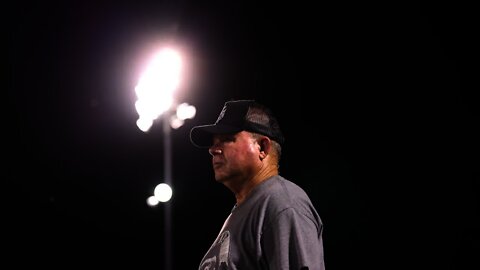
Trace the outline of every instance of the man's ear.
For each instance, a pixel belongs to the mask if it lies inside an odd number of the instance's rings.
[[[267,137],[263,137],[259,142],[260,149],[259,149],[261,153],[265,154],[265,157],[270,152],[271,142],[271,140]]]

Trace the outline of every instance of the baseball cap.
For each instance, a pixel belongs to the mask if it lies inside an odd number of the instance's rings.
[[[246,131],[261,134],[268,137],[281,145],[284,143],[284,138],[276,118],[270,109],[263,105],[258,103],[254,100],[234,100],[225,102],[225,103],[215,123],[208,125],[202,125],[193,127],[190,132],[190,140],[196,147],[203,148],[209,148],[212,144],[212,136],[215,134],[233,134],[242,131]]]

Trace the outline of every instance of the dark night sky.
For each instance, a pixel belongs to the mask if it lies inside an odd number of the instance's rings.
[[[325,224],[325,257],[327,269],[377,268],[388,269],[416,266],[431,269],[467,269],[478,255],[478,133],[474,128],[478,123],[477,82],[473,81],[474,19],[469,8],[443,5],[424,7],[273,3],[178,1],[59,1],[16,4],[10,27],[10,83],[8,101],[10,126],[6,126],[7,194],[8,252],[15,263],[62,269],[90,265],[113,267],[131,265],[138,269],[163,267],[163,206],[149,208],[145,201],[163,176],[163,137],[160,122],[145,134],[135,126],[134,89],[143,66],[155,49],[168,42],[179,45],[189,57],[188,80],[179,91],[177,99],[197,106],[197,116],[172,132],[174,190],[173,211],[174,269],[196,269],[200,260],[214,239],[234,203],[234,197],[227,189],[214,181],[208,152],[192,147],[187,135],[192,126],[213,122],[227,99],[252,98],[269,105],[277,114],[287,139],[281,163],[281,174],[302,186],[309,193]]]

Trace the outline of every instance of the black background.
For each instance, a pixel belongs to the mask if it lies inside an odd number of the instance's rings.
[[[476,70],[474,38],[478,31],[471,8],[450,5],[412,6],[281,2],[125,1],[52,1],[15,4],[10,22],[9,81],[4,146],[7,178],[5,232],[7,256],[17,266],[31,265],[62,269],[101,266],[111,268],[130,265],[136,269],[151,267],[163,270],[164,206],[147,207],[146,200],[163,176],[163,134],[159,122],[146,134],[136,127],[135,86],[150,55],[167,43],[179,46],[186,55],[188,73],[176,99],[197,106],[197,116],[177,130],[172,130],[173,168],[173,269],[195,269],[215,237],[234,203],[234,197],[227,189],[214,181],[208,152],[192,147],[187,134],[192,126],[214,122],[226,100],[252,98],[268,105],[277,114],[287,139],[281,163],[281,174],[302,186],[310,195],[324,222],[325,258],[327,269],[379,268],[475,269],[478,252],[478,119]]]

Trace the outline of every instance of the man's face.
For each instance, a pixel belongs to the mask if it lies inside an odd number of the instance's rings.
[[[215,175],[215,179],[219,182],[232,181],[239,181],[242,179],[248,179],[255,174],[258,162],[259,148],[256,141],[249,132],[243,131],[233,134],[229,134],[213,135],[213,145],[208,149],[212,156],[212,163]]]

